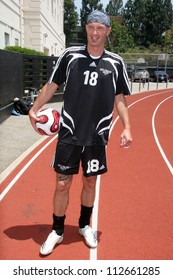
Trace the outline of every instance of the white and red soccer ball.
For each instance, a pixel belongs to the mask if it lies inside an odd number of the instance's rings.
[[[38,116],[40,120],[36,122],[36,126],[40,134],[41,133],[43,135],[52,136],[59,132],[60,115],[59,112],[54,109],[50,108],[44,108],[46,109],[41,109],[41,110],[37,112],[37,118]]]

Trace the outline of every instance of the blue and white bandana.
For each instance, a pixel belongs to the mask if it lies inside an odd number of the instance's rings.
[[[99,10],[95,10],[91,12],[88,16],[87,20],[87,24],[90,23],[92,23],[93,22],[102,24],[108,27],[110,27],[110,20],[109,16],[105,13]]]

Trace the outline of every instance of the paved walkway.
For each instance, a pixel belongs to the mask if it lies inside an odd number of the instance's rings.
[[[3,122],[0,126],[1,143],[0,148],[0,182],[13,170],[14,166],[18,163],[35,147],[46,138],[46,136],[42,136],[36,133],[30,124],[29,117],[26,115],[15,116],[11,115],[8,119]],[[47,105],[61,112],[62,102],[56,103],[51,103]]]
[[[20,115],[22,116],[11,116],[0,125],[1,144],[0,147],[0,182],[6,177],[21,160],[23,158],[32,150],[34,146],[37,146],[39,142],[43,141],[46,136],[42,136],[36,133],[33,129],[30,123],[28,116]],[[154,83],[146,84],[144,88],[138,83],[131,84],[132,94],[142,93],[142,92],[150,90],[162,89],[169,88],[173,88],[173,83],[168,83],[168,86],[164,83],[158,83],[160,84]],[[58,109],[61,112],[62,102],[58,102],[56,103],[51,103],[47,106]]]

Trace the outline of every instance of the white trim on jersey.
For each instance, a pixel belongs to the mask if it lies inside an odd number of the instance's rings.
[[[71,127],[66,124],[65,123],[62,117],[62,126],[67,128],[73,136],[73,132],[71,128],[69,128]]]
[[[99,127],[104,121],[111,120],[111,119],[113,115],[113,111],[112,113],[105,117],[101,119],[97,125],[96,129],[96,131]],[[103,131],[108,130],[110,129],[112,122],[110,122],[108,126],[105,126],[101,128],[98,132],[99,136],[102,132],[103,134]]]
[[[70,52],[70,56],[72,56],[72,57],[67,66],[66,73],[66,80],[64,88],[64,92],[66,88],[66,86],[70,72],[70,66],[74,59],[75,60],[77,58],[88,58],[84,55],[79,53],[73,53],[75,54],[71,53]]]
[[[96,131],[102,122],[103,123],[105,120],[108,120],[112,118],[113,114],[113,111],[112,113],[105,117],[100,120],[96,127]]]
[[[129,92],[131,92],[129,81],[128,76],[124,62],[124,61],[121,56],[118,56],[120,55],[114,53],[107,50],[105,50],[105,54],[106,53],[111,56],[115,59],[117,59],[117,63],[119,59],[119,62],[120,60],[123,66],[123,75],[127,85]]]
[[[99,131],[98,132],[99,135],[101,135],[103,131],[108,130],[110,129],[112,122],[111,122],[109,126],[103,128]]]
[[[53,79],[54,75],[56,71],[59,66],[60,63],[62,59],[66,54],[68,52],[72,51],[85,50],[86,46],[82,46],[78,47],[70,47],[66,49],[65,50],[60,56],[57,60],[56,64],[52,73],[48,82],[49,83],[51,83]],[[60,86],[59,84],[58,86]]]
[[[74,129],[75,129],[75,127],[74,122],[72,118],[66,111],[66,110],[63,109],[63,115],[68,118],[71,122]]]
[[[63,115],[68,119],[69,119],[72,125],[73,129],[75,129],[74,121],[73,120],[71,116],[63,109]],[[64,119],[61,115],[60,123],[61,121],[62,126],[67,128],[71,133],[73,136],[73,131],[71,127],[65,123]]]

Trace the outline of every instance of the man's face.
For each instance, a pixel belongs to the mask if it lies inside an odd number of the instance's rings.
[[[92,46],[103,47],[105,43],[106,38],[109,34],[111,30],[111,28],[104,25],[100,23],[98,23],[92,22],[94,23],[89,23],[86,25],[86,29],[88,41],[88,45],[89,44]]]

